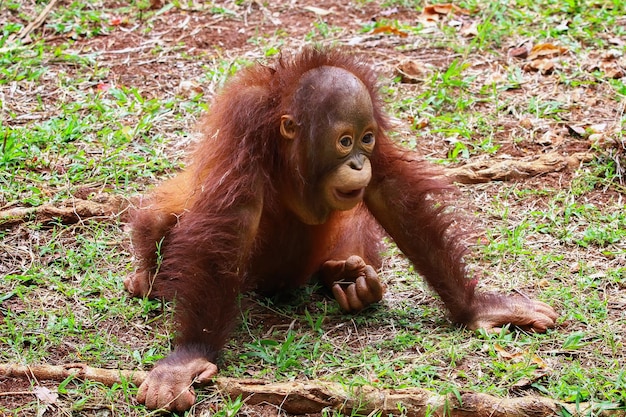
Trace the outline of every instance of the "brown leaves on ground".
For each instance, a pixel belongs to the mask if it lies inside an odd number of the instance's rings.
[[[445,20],[447,20],[447,24],[456,28],[462,36],[470,37],[478,35],[478,29],[479,20],[467,20],[467,17],[471,15],[470,11],[462,8],[452,3],[444,3],[446,4],[426,5],[417,19],[417,22],[421,24],[425,27],[430,27],[438,25]]]
[[[419,22],[426,26],[430,26],[435,25],[451,14],[455,14],[470,15],[470,11],[463,9],[456,5],[451,3],[445,3],[447,4],[427,5],[425,6],[421,14],[418,18],[418,22]]]
[[[553,58],[563,55],[568,52],[567,48],[549,43],[543,43],[535,45],[531,49],[527,46],[523,46],[511,49],[509,52],[510,57],[525,59],[526,63],[522,67],[524,71],[531,72],[539,72],[544,75],[552,73],[555,68],[555,62]]]
[[[520,379],[511,386],[522,388],[531,385],[532,383],[548,374],[552,371],[551,367],[541,358],[536,354],[525,351],[511,353],[499,344],[494,344],[494,349],[497,353],[499,357],[505,360],[515,362],[527,362],[536,367],[535,370],[530,374]]]

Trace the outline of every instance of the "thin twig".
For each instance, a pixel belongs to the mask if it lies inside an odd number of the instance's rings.
[[[37,28],[43,24],[47,16],[51,11],[57,2],[59,0],[51,0],[50,2],[34,20],[28,25],[20,31],[17,35],[13,34],[8,38],[8,43],[12,42],[16,38],[24,41],[24,43],[30,43],[24,40]]]

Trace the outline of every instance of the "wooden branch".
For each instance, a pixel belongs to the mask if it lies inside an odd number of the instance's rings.
[[[0,376],[22,378],[32,378],[38,380],[44,380],[63,381],[69,377],[74,376],[79,379],[84,379],[101,383],[107,386],[111,386],[120,383],[124,380],[128,381],[138,386],[144,381],[148,373],[144,371],[113,370],[109,369],[91,367],[85,364],[79,363],[74,363],[56,366],[43,364],[41,365],[28,365],[6,364],[0,363]]]
[[[23,43],[30,43],[29,35],[37,28],[43,24],[48,15],[56,4],[58,0],[51,0],[38,16],[19,32],[16,37],[23,40]],[[16,38],[15,34],[13,34],[8,37],[8,43],[10,43]]]
[[[542,397],[530,396],[515,398],[501,398],[479,393],[460,392],[458,398],[456,394],[439,395],[420,388],[384,389],[365,386],[348,389],[337,383],[318,381],[280,383],[219,377],[213,383],[219,391],[233,398],[240,396],[250,405],[265,403],[273,404],[292,414],[320,413],[324,409],[330,408],[348,414],[357,411],[362,414],[372,414],[380,411],[382,415],[399,414],[402,409],[406,415],[416,417],[431,415],[445,415],[451,417],[537,417],[562,415],[564,410],[573,416],[587,415],[592,409],[592,403],[569,404]],[[62,381],[72,376],[99,382],[109,386],[121,383],[123,379],[137,386],[146,378],[148,372],[140,371],[116,370],[95,368],[82,364],[70,364],[61,366],[0,364],[0,376],[44,380]],[[596,411],[597,416],[625,417],[626,411],[604,410],[600,412]]]
[[[127,207],[129,203],[121,197],[103,195],[102,201],[96,201],[73,198],[65,201],[61,205],[46,204],[35,207],[16,207],[4,210],[0,210],[0,226],[8,226],[26,221],[32,216],[36,216],[38,222],[43,223],[50,223],[54,221],[59,221],[64,224],[72,224],[91,217],[106,217],[117,215]]]
[[[520,159],[496,160],[491,159],[475,162],[471,162],[459,167],[449,168],[444,171],[444,175],[455,182],[467,184],[483,183],[491,181],[502,181],[532,177],[542,174],[561,171],[568,168],[570,169],[578,167],[581,163],[593,160],[595,154],[589,153],[578,153],[568,156],[562,155],[555,152],[542,155],[532,160],[518,160]]]

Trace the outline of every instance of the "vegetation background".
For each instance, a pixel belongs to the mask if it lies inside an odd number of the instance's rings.
[[[78,362],[110,369],[148,369],[171,348],[171,308],[162,302],[128,298],[121,281],[132,269],[129,241],[122,219],[127,202],[184,166],[184,150],[194,139],[193,126],[223,82],[239,68],[256,61],[269,62],[283,50],[294,50],[311,43],[342,45],[368,57],[379,72],[383,96],[395,125],[393,138],[447,169],[479,165],[485,182],[460,184],[464,198],[458,206],[473,215],[484,231],[471,238],[476,242],[469,260],[483,288],[524,294],[547,301],[561,313],[557,328],[542,336],[504,329],[498,335],[452,327],[438,301],[391,244],[381,275],[390,288],[382,303],[354,316],[346,315],[314,284],[283,299],[242,299],[241,325],[220,358],[221,375],[272,380],[331,380],[350,386],[423,387],[437,393],[483,392],[503,398],[537,394],[565,402],[590,404],[589,415],[626,407],[626,219],[625,202],[626,4],[621,0],[468,0],[436,5],[403,0],[349,2],[294,0],[288,2],[236,1],[0,0],[0,363],[63,364]],[[10,416],[137,416],[149,413],[133,399],[137,388],[127,383],[108,387],[87,380],[43,381],[0,376],[0,414]],[[188,415],[285,415],[273,405],[251,407],[207,387]],[[518,167],[538,159],[551,161],[542,172],[526,172]],[[507,175],[492,182],[494,166],[514,167]]]

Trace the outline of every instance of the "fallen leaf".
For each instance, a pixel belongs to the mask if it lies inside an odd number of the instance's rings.
[[[535,59],[523,65],[523,70],[529,72],[539,72],[544,75],[549,74],[554,70],[555,64],[549,59]]]
[[[113,17],[109,19],[109,25],[114,26],[120,26],[125,25],[128,23],[128,19],[127,18],[117,17]]]
[[[589,126],[588,128],[591,132],[596,133],[604,132],[606,130],[607,126],[607,124],[605,123],[600,123],[598,124],[594,124]]]
[[[550,369],[549,365],[542,359],[537,355],[535,354],[533,354],[531,359],[531,363],[536,364],[538,368],[548,370]]]
[[[443,4],[439,4],[435,5],[425,6],[425,10],[427,9],[431,10],[430,13],[435,13],[439,14],[444,15],[450,14],[452,12],[460,14],[470,15],[470,12],[464,9],[463,9],[456,5],[451,3],[447,3]]]
[[[382,10],[380,13],[380,15],[384,17],[388,17],[394,14],[398,13],[399,9],[397,7],[393,7],[393,8]]]
[[[535,140],[535,142],[541,145],[547,146],[553,144],[554,138],[555,137],[553,133],[549,130]]]
[[[33,390],[34,395],[42,402],[46,404],[53,404],[57,402],[58,397],[57,393],[50,390],[49,388],[41,386],[36,386]]]
[[[303,8],[304,10],[312,12],[320,16],[326,16],[331,14],[334,12],[331,10],[325,9],[313,6],[307,6]]]
[[[614,61],[618,59],[622,56],[622,52],[613,49],[605,52],[601,55],[601,59],[605,61]]]
[[[498,354],[501,357],[505,359],[517,361],[518,362],[526,358],[529,352],[518,352],[513,354],[509,352],[503,347],[497,343],[494,344],[494,349]],[[545,369],[550,369],[546,362],[541,359],[538,355],[532,353],[530,360],[531,363],[536,365],[540,368]]]
[[[425,118],[423,118],[413,124],[413,127],[417,130],[423,129],[429,125],[429,120]]]
[[[194,81],[188,80],[182,80],[178,87],[177,93],[190,99],[198,95],[204,93],[201,85]]]
[[[513,48],[509,50],[508,55],[512,57],[517,58],[524,59],[528,57],[529,53],[529,49],[525,46],[521,46],[519,47]]]
[[[576,137],[583,137],[587,134],[586,130],[583,126],[579,126],[567,125],[568,132],[573,136]]]
[[[379,26],[375,28],[372,32],[374,34],[378,34],[380,33],[397,35],[401,37],[407,37],[408,35],[407,33],[400,30],[394,27],[387,25],[382,25],[384,26]]]
[[[414,84],[422,81],[425,75],[428,71],[426,67],[422,63],[415,61],[411,60],[407,60],[402,62],[397,66],[396,71],[401,78],[401,82],[406,83]]]
[[[534,127],[534,123],[533,122],[530,118],[527,117],[521,120],[520,120],[519,124],[522,128],[530,130],[531,129]]]
[[[450,3],[445,4],[431,5],[426,5],[423,9],[420,15],[417,20],[421,23],[427,26],[435,24],[440,21],[443,17],[448,15],[452,13],[459,14],[470,15],[470,12],[455,5]]]
[[[609,67],[611,68],[607,68],[604,72],[606,77],[612,79],[619,79],[625,77],[626,77],[626,71],[621,68],[617,67]]]
[[[475,21],[474,21],[470,24],[464,24],[461,28],[460,33],[462,36],[471,37],[478,36],[478,26],[480,22],[477,20]]]
[[[520,354],[519,353],[515,354],[510,353],[500,345],[497,343],[495,344],[494,345],[494,349],[498,354],[501,357],[505,359],[513,359],[520,356]]]
[[[528,59],[533,60],[540,58],[549,58],[558,56],[563,54],[567,52],[567,48],[548,43],[534,45],[529,54]]]

